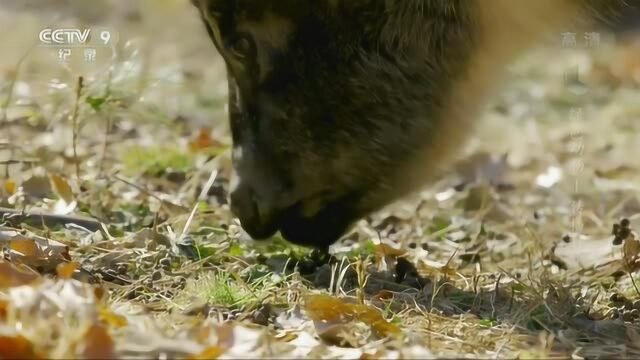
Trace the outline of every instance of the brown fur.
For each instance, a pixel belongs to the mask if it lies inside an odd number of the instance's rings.
[[[200,0],[194,0],[218,50],[226,61],[229,75],[230,117],[234,142],[234,169],[232,207],[249,233],[256,238],[268,237],[278,229],[291,242],[325,248],[339,238],[353,221],[419,188],[442,171],[473,127],[474,121],[490,94],[496,90],[506,66],[524,51],[550,35],[557,34],[564,29],[600,17],[608,17],[625,5],[619,0]],[[251,42],[249,56],[239,56],[233,45]]]

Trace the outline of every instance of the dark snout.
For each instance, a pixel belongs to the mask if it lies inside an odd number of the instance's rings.
[[[293,194],[289,191],[283,176],[279,176],[275,170],[269,166],[270,160],[262,153],[256,151],[247,146],[234,150],[234,172],[231,183],[230,202],[232,212],[238,217],[244,230],[254,239],[265,239],[270,237],[277,231],[281,212],[297,201]]]
[[[255,191],[252,187],[246,184],[241,184],[233,190],[230,195],[230,203],[233,214],[238,217],[244,230],[253,238],[258,240],[268,238],[275,234],[278,229],[278,211],[273,205],[260,200]]]
[[[269,238],[279,230],[283,238],[297,245],[313,247],[325,250],[345,233],[350,225],[358,215],[353,209],[354,199],[347,197],[327,203],[317,212],[311,216],[306,216],[303,211],[306,199],[294,196],[291,192],[283,191],[279,186],[265,187],[265,182],[258,184],[260,177],[255,176],[249,180],[240,179],[232,188],[230,196],[232,213],[239,218],[242,228],[254,239],[259,240]]]

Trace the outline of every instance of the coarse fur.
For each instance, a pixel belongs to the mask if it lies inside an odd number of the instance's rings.
[[[340,237],[355,220],[417,190],[442,170],[460,147],[487,99],[500,83],[505,67],[521,53],[551,34],[585,24],[599,17],[610,18],[626,5],[617,0],[241,0],[193,0],[216,47],[226,62],[228,72],[230,121],[234,145],[231,205],[247,232],[255,238],[267,238],[278,230],[291,242],[325,249]]]

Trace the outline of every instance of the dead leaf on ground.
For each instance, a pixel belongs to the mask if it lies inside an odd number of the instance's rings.
[[[171,248],[172,246],[171,240],[165,235],[158,232],[153,229],[149,228],[144,228],[137,232],[128,236],[124,240],[123,238],[123,243],[126,248],[145,248],[149,245],[148,240],[154,245],[163,245],[167,247],[167,248]]]
[[[391,246],[384,243],[382,243],[375,246],[375,251],[376,257],[385,257],[389,256],[393,258],[401,257],[402,256],[406,255],[407,251],[404,249],[398,249],[391,247]]]
[[[75,271],[79,268],[79,264],[75,262],[69,262],[67,263],[61,263],[56,266],[56,272],[59,278],[64,279],[70,279]]]
[[[21,286],[25,285],[30,284],[39,279],[39,275],[33,272],[22,269],[15,265],[5,261],[0,261],[0,288],[5,288]]]
[[[9,249],[17,252],[24,256],[29,257],[43,257],[44,255],[40,250],[34,240],[25,238],[17,238],[9,242]]]
[[[220,148],[224,147],[224,144],[212,138],[210,132],[206,129],[201,129],[196,136],[189,141],[189,150],[193,152],[197,152],[216,148]]]
[[[615,77],[621,80],[627,80],[631,79],[637,83],[640,83],[640,41],[631,37],[630,39],[626,39],[621,46],[618,47],[615,55],[610,67],[611,74]]]
[[[445,264],[440,263],[435,261],[425,260],[419,260],[416,267],[420,275],[424,277],[431,277],[435,276],[437,277],[443,275],[450,277],[453,277],[457,275],[457,271],[449,262]]]
[[[33,343],[22,336],[12,336],[0,335],[0,359],[39,359],[44,358],[36,352]]]
[[[31,197],[36,198],[45,198],[51,195],[52,192],[51,183],[48,177],[44,176],[34,176],[22,183],[22,188],[25,194]]]
[[[16,183],[12,180],[6,180],[3,184],[3,188],[4,192],[8,195],[14,195],[17,191],[17,187]]]
[[[114,341],[113,339],[104,326],[93,324],[84,335],[82,342],[77,351],[78,357],[88,359],[99,359],[114,358],[116,357]]]
[[[377,309],[371,306],[360,304],[347,303],[340,299],[327,295],[311,295],[306,297],[305,302],[305,309],[309,317],[315,321],[349,321],[353,320],[360,321],[368,325],[379,336],[400,335],[401,331],[398,327],[386,321]]]
[[[13,262],[18,262],[33,267],[41,267],[45,270],[49,271],[53,271],[58,264],[71,260],[68,248],[65,244],[29,233],[25,235],[15,231],[0,231],[0,244],[6,242],[10,250],[9,257]]]
[[[640,241],[636,239],[632,232],[632,235],[624,241],[623,246],[623,256],[627,269],[627,271],[632,272],[637,270],[640,265]]]
[[[212,359],[216,359],[221,355],[224,353],[224,349],[218,346],[210,346],[204,349],[201,353],[200,353],[191,357],[190,358],[190,359],[197,360]]]
[[[63,200],[67,203],[70,203],[74,201],[73,191],[72,191],[71,187],[65,179],[58,175],[54,174],[50,174],[49,177],[51,184],[51,186],[55,194],[59,196]]]
[[[99,309],[99,320],[103,323],[108,325],[114,328],[122,328],[128,324],[128,320],[124,317],[120,315],[116,314],[108,308],[101,306]]]
[[[7,313],[9,304],[7,301],[0,300],[0,322],[5,321],[7,317]]]

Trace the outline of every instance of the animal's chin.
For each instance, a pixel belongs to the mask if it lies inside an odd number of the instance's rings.
[[[258,226],[246,226],[242,224],[244,229],[253,238],[259,240],[271,237],[279,230],[283,238],[296,245],[311,247],[326,251],[330,245],[340,239],[350,227],[352,223],[358,219],[360,215],[355,210],[355,205],[358,197],[350,195],[331,202],[315,212],[313,216],[305,216],[304,207],[302,201],[284,210],[274,218],[271,223]]]

